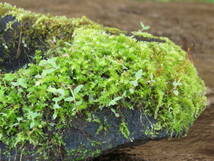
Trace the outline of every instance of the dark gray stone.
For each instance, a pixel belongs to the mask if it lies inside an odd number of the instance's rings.
[[[93,151],[99,150],[102,152],[107,152],[118,147],[124,146],[128,146],[137,142],[144,143],[147,141],[155,139],[160,139],[165,138],[170,136],[165,130],[154,132],[152,128],[156,122],[153,118],[146,115],[143,110],[130,110],[125,108],[121,109],[120,113],[120,117],[116,118],[114,114],[110,109],[107,108],[102,111],[96,112],[94,114],[94,118],[98,118],[100,121],[100,123],[83,121],[85,120],[83,118],[79,117],[72,121],[70,128],[65,130],[64,138],[66,143],[66,150],[74,150],[80,149],[80,151],[87,151],[82,153],[75,153],[71,155],[67,155],[67,160],[74,160],[77,158],[81,158],[83,155],[85,160],[87,158],[93,157]],[[130,132],[129,138],[124,137],[120,130],[120,122],[125,121]],[[98,128],[99,130],[100,125],[108,126],[107,131],[103,130],[97,133]],[[149,134],[146,132],[153,132]]]
[[[27,64],[33,62],[33,58],[36,50],[46,50],[46,49],[47,44],[42,40],[46,40],[44,38],[36,37],[36,38],[32,35],[28,35],[23,32],[23,28],[29,28],[31,27],[31,23],[26,22],[22,22],[22,24],[19,23],[13,16],[7,15],[8,16],[0,17],[0,69],[5,72],[8,72],[15,71],[20,68],[21,68]],[[7,27],[10,26],[9,28]]]

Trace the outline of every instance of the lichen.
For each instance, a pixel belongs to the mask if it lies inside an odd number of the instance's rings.
[[[195,68],[185,52],[178,46],[166,38],[159,38],[143,32],[133,32],[133,36],[127,36],[127,33],[118,29],[108,28],[93,22],[85,17],[76,19],[37,14],[22,10],[5,3],[0,3],[0,19],[4,18],[11,15],[14,19],[11,25],[7,25],[6,30],[0,34],[0,41],[4,47],[4,51],[0,57],[0,61],[1,68],[4,72],[4,64],[8,61],[16,62],[30,57],[29,64],[25,67],[10,73],[0,74],[0,141],[12,149],[19,147],[21,151],[32,145],[35,153],[39,156],[47,155],[41,159],[57,155],[53,152],[63,150],[65,144],[63,141],[63,131],[73,119],[81,113],[86,117],[82,118],[86,120],[91,120],[91,113],[108,108],[113,112],[116,117],[121,119],[120,131],[125,138],[129,138],[130,132],[120,113],[120,108],[127,108],[131,110],[138,109],[142,109],[146,113],[157,121],[154,130],[166,129],[171,133],[179,134],[187,131],[203,110],[206,102],[205,93],[205,87],[203,82],[199,77]],[[8,32],[17,35],[11,39],[13,41],[6,41],[3,35]],[[152,39],[149,41],[144,40],[139,41],[134,36],[140,36]],[[17,55],[17,46],[21,43],[23,51]],[[107,130],[109,129],[101,126],[101,130]],[[15,23],[18,27],[12,27]],[[165,41],[156,41],[158,39]]]

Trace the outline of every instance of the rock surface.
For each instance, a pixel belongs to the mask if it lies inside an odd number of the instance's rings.
[[[144,143],[150,140],[158,139],[162,139],[171,136],[167,132],[163,130],[152,133],[151,132],[156,122],[153,118],[146,115],[143,111],[139,110],[128,110],[124,109],[120,111],[123,119],[127,124],[127,128],[129,129],[130,133],[129,137],[127,138],[121,133],[120,128],[121,118],[116,118],[114,113],[110,110],[106,110],[99,112],[94,113],[94,117],[100,119],[101,123],[91,122],[87,122],[83,121],[81,117],[71,122],[71,128],[65,131],[65,140],[66,146],[70,151],[74,150],[79,149],[79,152],[67,157],[71,160],[82,156],[82,157],[86,158],[94,153],[98,150],[102,152],[107,152],[120,146],[127,146],[131,144]],[[99,132],[99,128],[106,128],[106,130]],[[89,149],[85,152],[80,149]]]

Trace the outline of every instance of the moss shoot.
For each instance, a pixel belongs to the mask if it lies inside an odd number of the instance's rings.
[[[206,102],[204,85],[191,61],[189,60],[186,52],[166,38],[158,38],[143,32],[133,32],[131,36],[127,36],[126,32],[111,28],[104,27],[85,18],[72,19],[64,17],[54,17],[47,15],[37,14],[22,10],[5,3],[0,3],[0,18],[2,19],[8,16],[15,18],[8,22],[4,30],[0,32],[0,42],[4,51],[0,56],[0,64],[2,72],[0,76],[0,141],[12,149],[22,150],[30,146],[36,147],[38,155],[45,148],[55,150],[63,147],[62,132],[69,122],[79,114],[85,114],[86,119],[91,116],[87,114],[98,110],[102,111],[105,108],[110,108],[118,115],[117,111],[121,108],[126,108],[133,109],[140,108],[148,114],[157,120],[155,130],[166,129],[171,133],[181,134],[184,130],[186,132],[203,110]],[[7,73],[8,66],[18,61],[20,63],[24,59],[27,64],[23,68]],[[124,121],[120,128],[125,137],[128,137],[129,132]],[[5,40],[4,32],[15,33],[11,41]],[[144,41],[145,38],[158,39],[162,41]],[[143,37],[142,41],[138,41],[136,37]],[[13,62],[10,64],[4,65],[8,62]],[[16,50],[11,52],[11,48]],[[46,151],[48,154],[52,152]]]

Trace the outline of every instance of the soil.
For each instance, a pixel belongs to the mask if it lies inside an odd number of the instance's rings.
[[[21,0],[0,0],[4,2],[9,2],[23,8],[44,13],[49,13],[55,15],[63,15],[71,17],[75,17],[86,16],[99,23],[109,26],[117,27],[128,31],[137,30],[140,28],[139,23],[143,21],[144,24],[151,27],[150,32],[156,35],[168,37],[181,46],[189,53],[190,58],[198,69],[200,75],[204,80],[209,89],[208,95],[209,99],[209,105],[190,130],[188,136],[182,138],[156,141],[151,141],[147,143],[120,150],[99,158],[95,159],[95,161],[214,161],[214,94],[211,89],[214,89],[214,20],[214,4],[192,3],[156,3],[142,2],[131,0],[110,0],[106,1],[100,0]]]

